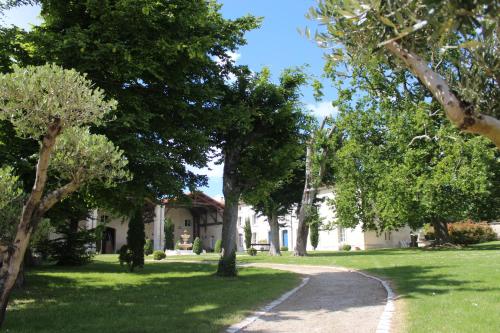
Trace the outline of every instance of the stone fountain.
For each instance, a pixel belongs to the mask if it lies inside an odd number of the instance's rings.
[[[182,239],[182,243],[178,245],[180,249],[184,250],[188,250],[192,249],[192,244],[188,242],[191,236],[190,234],[189,236],[187,229],[185,229],[180,237]]]

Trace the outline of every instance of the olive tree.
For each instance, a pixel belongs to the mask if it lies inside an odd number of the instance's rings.
[[[93,135],[85,125],[102,123],[109,112],[117,106],[115,100],[106,100],[102,90],[93,88],[91,82],[74,70],[67,70],[55,65],[49,64],[37,67],[31,66],[23,68],[14,65],[12,73],[0,75],[0,120],[7,120],[11,122],[19,136],[38,140],[40,144],[33,188],[24,201],[16,231],[10,243],[0,245],[0,326],[3,322],[10,293],[14,285],[33,231],[46,212],[55,204],[79,189],[82,185],[97,182],[112,186],[116,181],[129,178],[126,169],[127,162],[120,151],[102,135]],[[56,176],[54,188],[46,189],[49,169],[55,171]]]
[[[319,44],[333,49],[326,67],[330,75],[335,76],[342,63],[353,69],[361,68],[374,59],[384,65],[381,69],[386,76],[401,71],[407,74],[406,81],[399,89],[412,91],[412,87],[419,85],[426,87],[428,94],[427,98],[432,97],[439,103],[446,116],[456,127],[465,132],[479,134],[486,137],[500,149],[500,71],[498,14],[500,9],[498,1],[483,0],[465,1],[436,1],[414,0],[379,1],[367,0],[320,0],[316,8],[311,9],[310,16],[321,21],[325,29],[316,34]]]

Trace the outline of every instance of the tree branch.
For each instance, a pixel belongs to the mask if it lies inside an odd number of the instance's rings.
[[[72,181],[61,187],[53,191],[44,197],[38,209],[39,214],[37,215],[42,215],[51,208],[58,202],[65,198],[74,192],[79,188],[80,184],[79,180],[73,179]]]
[[[448,84],[439,74],[432,70],[424,60],[415,54],[403,48],[395,40],[385,44],[386,49],[398,58],[403,61],[405,65],[426,87],[443,107],[448,118],[453,124],[463,131],[482,135],[488,138],[500,149],[500,120],[490,116],[474,112],[472,109],[467,107],[465,103],[457,98],[450,88]]]

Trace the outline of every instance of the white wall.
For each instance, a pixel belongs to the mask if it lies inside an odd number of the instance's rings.
[[[409,245],[410,239],[410,235],[411,229],[406,226],[396,231],[395,230],[391,231],[383,232],[378,236],[375,231],[369,231],[365,232],[365,249],[382,248],[396,248],[401,247],[401,242],[406,241]]]
[[[188,234],[191,236],[188,242],[193,243],[193,217],[189,210],[184,208],[169,208],[165,210],[165,219],[166,221],[169,217],[175,225],[174,232],[174,244],[181,240],[180,236],[183,234],[184,230],[187,230]],[[185,227],[185,220],[191,220],[191,226]]]

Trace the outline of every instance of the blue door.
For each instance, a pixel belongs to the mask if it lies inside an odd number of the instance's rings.
[[[288,247],[288,230],[283,230],[282,233],[282,243],[284,247]]]

